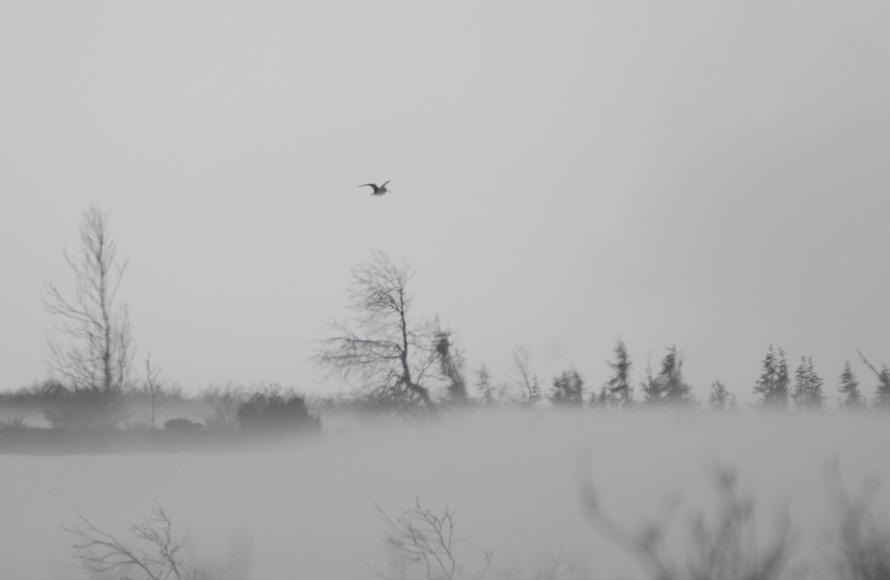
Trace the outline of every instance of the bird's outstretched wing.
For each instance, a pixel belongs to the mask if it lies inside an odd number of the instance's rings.
[[[382,183],[381,188],[385,188],[390,181],[391,180],[388,180]]]
[[[377,188],[376,184],[370,183],[365,183],[367,184],[362,184],[357,187],[361,188],[359,187],[369,186],[376,190]]]

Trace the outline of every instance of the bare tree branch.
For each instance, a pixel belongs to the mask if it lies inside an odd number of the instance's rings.
[[[870,361],[865,356],[861,351],[858,351],[859,356],[866,365],[876,376],[879,382],[877,393],[875,399],[875,404],[881,406],[890,406],[890,368],[885,363],[880,370]]]

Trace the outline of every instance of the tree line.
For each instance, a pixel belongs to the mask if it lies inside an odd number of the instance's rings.
[[[630,374],[634,366],[624,340],[618,339],[608,364],[612,374],[599,388],[587,389],[579,372],[573,368],[565,370],[552,379],[549,389],[545,390],[530,364],[531,352],[520,346],[512,352],[512,381],[495,385],[488,367],[483,365],[475,371],[475,396],[468,395],[463,356],[454,343],[454,333],[442,327],[437,318],[427,321],[416,321],[411,310],[411,296],[407,287],[414,273],[407,264],[398,265],[382,253],[376,253],[370,261],[355,268],[349,293],[352,318],[349,322],[332,321],[334,335],[323,341],[315,360],[330,373],[358,380],[363,396],[396,404],[416,403],[432,411],[442,404],[463,405],[474,402],[488,405],[508,401],[536,405],[546,400],[556,406],[587,406],[621,408],[636,406],[690,406],[698,403],[683,375],[684,355],[675,345],[668,347],[656,372],[647,364],[644,379],[635,387]],[[762,361],[761,373],[752,388],[760,406],[775,409],[818,410],[826,405],[824,381],[815,369],[812,358],[802,357],[792,378],[784,349],[770,345]],[[869,403],[848,360],[839,376],[838,388],[844,408],[866,408]],[[860,352],[860,358],[877,379],[877,390],[871,404],[876,407],[890,407],[890,369],[884,364],[880,369]],[[736,407],[736,398],[719,379],[710,385],[706,404],[711,407],[726,410]],[[430,392],[436,387],[445,393],[437,402]]]
[[[319,341],[313,359],[324,372],[347,380],[355,387],[353,399],[365,407],[420,409],[433,413],[444,407],[514,403],[532,407],[547,402],[555,406],[616,408],[705,405],[724,410],[736,408],[736,398],[719,379],[711,383],[706,401],[696,401],[683,375],[684,355],[675,345],[667,348],[655,371],[647,363],[643,380],[635,384],[631,375],[634,365],[624,340],[618,339],[608,362],[610,377],[601,385],[589,387],[575,368],[565,369],[545,386],[532,368],[530,349],[518,346],[512,351],[510,379],[497,383],[485,365],[468,372],[462,350],[457,346],[455,332],[442,324],[439,318],[417,319],[409,286],[414,274],[408,263],[397,263],[379,251],[366,262],[352,268],[347,319],[330,321],[331,335]],[[160,377],[160,369],[146,356],[143,377],[136,377],[133,333],[127,305],[117,295],[128,263],[118,258],[116,245],[109,233],[108,214],[91,205],[82,215],[79,253],[64,253],[76,282],[70,296],[48,282],[43,295],[44,307],[59,320],[57,336],[49,341],[49,363],[53,378],[35,395],[49,402],[45,414],[51,425],[107,425],[121,418],[124,394],[137,394],[151,403],[151,427],[155,425],[157,405],[170,395],[171,384]],[[761,371],[752,390],[762,408],[815,410],[824,408],[827,399],[825,380],[816,372],[812,359],[804,356],[792,374],[784,348],[770,345],[761,362]],[[874,364],[860,352],[859,357],[878,382],[874,397],[866,397],[848,360],[838,378],[837,386],[843,408],[890,407],[890,368]],[[254,400],[252,408],[275,403],[302,405],[268,392],[264,401]]]

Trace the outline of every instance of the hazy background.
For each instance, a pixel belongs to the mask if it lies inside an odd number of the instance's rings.
[[[784,344],[794,365],[800,355],[812,355],[830,397],[843,360],[860,348],[877,360],[890,361],[887,297],[890,125],[890,5],[883,2],[771,1],[742,3],[506,2],[427,4],[385,2],[209,3],[1,2],[0,11],[0,388],[15,388],[45,376],[45,336],[53,324],[38,300],[44,280],[71,288],[61,248],[75,248],[80,212],[93,200],[111,212],[112,235],[131,264],[121,294],[130,302],[137,344],[188,390],[226,381],[275,382],[313,391],[319,383],[310,341],[326,336],[325,317],[343,314],[350,267],[379,249],[413,264],[417,314],[438,314],[454,329],[472,367],[484,362],[503,378],[513,345],[526,344],[543,379],[572,364],[596,388],[606,376],[605,360],[618,334],[626,339],[639,374],[651,350],[654,364],[674,341],[685,352],[687,377],[699,395],[716,375],[742,398],[748,398],[768,343]],[[392,179],[390,195],[373,199],[356,184]]]

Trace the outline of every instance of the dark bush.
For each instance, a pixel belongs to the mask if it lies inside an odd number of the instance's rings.
[[[26,431],[32,428],[25,422],[23,417],[19,416],[15,416],[0,423],[0,433],[9,432]]]
[[[202,428],[202,424],[185,418],[175,418],[166,421],[164,424],[164,429],[170,431],[182,433],[194,432]]]
[[[320,419],[310,414],[303,398],[297,395],[284,396],[278,393],[259,393],[253,395],[245,402],[240,405],[237,412],[238,425],[243,431],[258,432],[283,432],[307,430],[314,431],[320,429]]]
[[[44,416],[53,428],[60,429],[102,429],[115,427],[125,414],[123,400],[121,394],[115,391],[108,391],[98,388],[81,388],[69,389],[60,384],[53,384],[51,390],[47,390],[47,400],[44,412]]]
[[[0,393],[0,400],[6,403],[23,405],[36,404],[43,404],[58,399],[66,394],[69,390],[58,379],[50,378],[41,382],[9,392]]]

